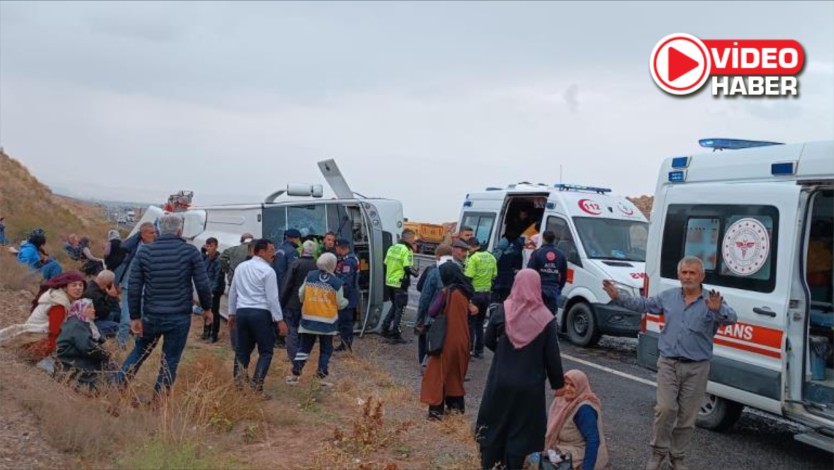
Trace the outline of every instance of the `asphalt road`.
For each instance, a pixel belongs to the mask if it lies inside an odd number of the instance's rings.
[[[602,401],[605,432],[613,467],[617,469],[638,469],[643,467],[649,454],[648,442],[651,430],[655,400],[654,373],[636,365],[636,339],[604,338],[597,347],[589,349],[575,347],[562,337],[561,348],[564,370],[576,368],[586,372],[593,388]],[[801,427],[747,408],[738,422],[728,433],[718,433],[696,428],[687,461],[691,469],[834,469],[834,458],[831,454],[794,440],[793,435],[800,431]],[[374,349],[386,357],[374,359],[386,368],[396,377],[419,391],[420,377],[416,356],[416,342],[410,332],[406,337],[413,341],[409,344],[395,346],[386,344]],[[475,419],[492,356],[487,350],[486,358],[470,362],[470,380],[467,384],[467,414]],[[406,319],[412,321],[417,298],[416,290],[412,295]],[[359,341],[382,342],[378,336],[370,335]],[[418,256],[418,266],[424,266],[429,260]]]

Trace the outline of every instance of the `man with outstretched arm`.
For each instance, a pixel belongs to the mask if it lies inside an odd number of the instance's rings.
[[[717,290],[706,291],[702,285],[705,275],[703,263],[698,257],[687,256],[680,260],[677,272],[682,288],[671,288],[649,298],[641,297],[621,296],[614,282],[607,280],[603,282],[603,287],[614,303],[635,311],[663,315],[665,324],[661,331],[658,345],[659,353],[657,365],[657,401],[650,445],[653,451],[646,470],[659,470],[668,454],[673,470],[685,470],[684,458],[695,424],[699,408],[705,394],[713,349],[713,338],[719,327],[737,322],[736,312],[726,304]]]

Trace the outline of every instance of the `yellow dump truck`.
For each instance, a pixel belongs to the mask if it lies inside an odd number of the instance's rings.
[[[404,229],[409,229],[415,232],[416,236],[417,252],[427,254],[433,254],[436,247],[444,241],[446,237],[446,230],[443,224],[437,224],[414,222],[409,221],[404,223]]]

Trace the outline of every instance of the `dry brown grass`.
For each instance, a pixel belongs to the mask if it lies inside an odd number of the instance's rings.
[[[125,393],[110,388],[96,398],[80,395],[19,360],[0,357],[0,373],[5,379],[0,386],[0,399],[20,401],[31,412],[50,441],[57,448],[80,458],[89,468],[331,468],[365,470],[380,470],[436,468],[467,469],[479,465],[468,417],[452,417],[439,423],[425,421],[425,410],[411,391],[368,361],[352,356],[336,356],[331,366],[336,387],[324,389],[308,374],[299,386],[284,385],[281,372],[289,365],[284,353],[276,351],[266,388],[275,398],[266,402],[250,393],[241,393],[234,387],[231,375],[231,354],[226,345],[209,346],[196,340],[197,328],[193,328],[171,397],[154,406],[135,404],[149,402],[160,359],[160,347],[147,360]],[[119,363],[127,354],[115,349],[114,356]]]
[[[0,247],[0,278],[0,289],[6,289],[12,291],[26,290],[36,292],[38,283],[41,278],[38,274],[30,270],[24,265],[18,262],[14,255],[6,251],[5,247]]]

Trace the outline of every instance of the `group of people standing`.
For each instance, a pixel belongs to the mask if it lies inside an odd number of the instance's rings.
[[[542,233],[542,245],[531,254],[526,268],[522,268],[520,252],[521,240],[505,237],[492,254],[482,250],[468,227],[462,227],[459,237],[450,245],[440,245],[435,252],[435,264],[425,269],[417,286],[420,292],[415,329],[418,339],[418,358],[423,369],[420,398],[429,408],[428,419],[442,419],[444,414],[465,412],[465,384],[470,359],[480,357],[478,334],[484,333],[483,344],[494,353],[476,421],[476,434],[483,468],[540,468],[546,449],[556,449],[569,460],[571,468],[586,470],[611,468],[604,430],[601,399],[592,391],[588,377],[580,370],[563,371],[558,342],[558,327],[555,315],[561,290],[565,286],[567,265],[564,254],[554,246],[555,234],[549,231]],[[706,291],[702,285],[705,275],[703,262],[697,257],[684,257],[677,266],[681,288],[669,289],[651,298],[621,296],[612,282],[606,281],[603,287],[613,301],[632,310],[664,315],[666,325],[661,333],[659,348],[657,402],[651,440],[652,452],[645,469],[658,470],[668,458],[674,470],[686,470],[684,462],[698,409],[707,385],[714,334],[720,326],[735,323],[736,315],[717,291]],[[554,394],[548,414],[545,386],[548,382]],[[490,311],[485,333],[483,315]],[[407,243],[411,234],[404,233],[402,239]]]
[[[299,231],[287,230],[277,258],[274,242],[243,234],[240,245],[219,253],[217,239],[208,238],[202,252],[182,239],[183,219],[177,214],[166,214],[154,223],[141,223],[136,234],[122,242],[116,233],[112,238],[104,259],[118,260],[116,272],[106,269],[91,277],[77,271],[44,273],[44,281],[32,304],[32,312],[25,323],[0,330],[0,345],[20,347],[34,360],[92,392],[105,382],[126,386],[158,344],[162,343],[162,359],[154,389],[156,397],[165,395],[172,386],[189,333],[195,304],[204,320],[203,340],[217,342],[220,323],[220,302],[229,278],[229,324],[235,355],[233,375],[237,384],[261,392],[277,337],[288,337],[287,352],[293,366],[287,382],[296,383],[317,339],[322,352],[316,374],[325,386],[333,336],[341,332],[342,343],[337,350],[348,350],[352,347],[353,317],[345,311],[356,307],[358,259],[352,254],[350,241],[325,238],[323,247],[310,239],[299,247]],[[134,346],[120,367],[113,363],[103,344],[106,338],[113,338],[125,350],[131,332],[135,339]],[[256,345],[260,354],[251,380],[248,373],[249,359]],[[30,238],[32,247],[42,246],[46,236],[38,230]],[[71,239],[65,249],[84,248]]]

